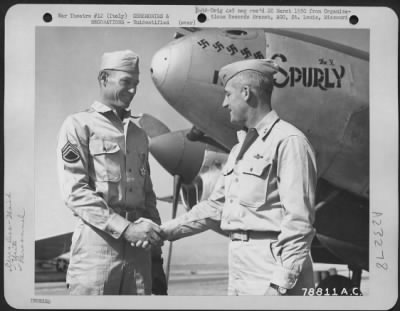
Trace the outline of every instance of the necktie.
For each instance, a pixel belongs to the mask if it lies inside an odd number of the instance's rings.
[[[254,128],[250,128],[247,133],[241,148],[236,159],[236,162],[242,159],[242,158],[244,154],[255,140],[257,139],[258,135],[257,130]]]

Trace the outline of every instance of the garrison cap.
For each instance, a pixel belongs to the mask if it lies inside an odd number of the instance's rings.
[[[269,59],[252,59],[248,60],[244,60],[232,63],[225,66],[221,68],[219,73],[219,77],[225,87],[227,82],[239,73],[248,70],[259,72],[263,75],[268,77],[272,77],[279,69],[279,65],[274,62],[273,60]]]
[[[139,74],[139,56],[131,50],[124,50],[122,51],[116,51],[112,52],[104,53],[102,57],[101,62],[100,70],[118,70],[128,72],[134,74]]]

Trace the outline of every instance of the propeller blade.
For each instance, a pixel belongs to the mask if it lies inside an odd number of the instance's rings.
[[[224,152],[229,153],[230,150],[228,148],[221,144],[211,137],[205,135],[205,133],[196,127],[194,125],[186,135],[186,138],[190,140],[190,141],[197,142],[195,141],[201,142],[207,144]]]
[[[153,116],[148,114],[143,114],[139,121],[139,123],[142,128],[150,138],[156,137],[170,132],[170,129],[162,122]]]
[[[201,30],[201,28],[195,27],[183,27],[181,28],[189,32],[196,32]]]
[[[179,198],[179,194],[181,187],[182,182],[182,178],[178,175],[174,175],[174,183],[173,196],[172,215],[172,219],[176,219],[177,210]],[[169,244],[169,248],[166,266],[166,277],[167,283],[169,280],[170,267],[172,252],[173,242],[171,241]]]

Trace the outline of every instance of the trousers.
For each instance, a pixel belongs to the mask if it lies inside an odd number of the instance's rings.
[[[250,239],[246,241],[235,240],[230,242],[228,260],[229,268],[228,291],[228,295],[264,295],[269,285],[272,275],[277,264],[271,252],[270,247],[271,239]],[[303,295],[304,291],[302,288],[314,288],[313,271],[311,257],[309,256],[304,265],[295,286],[287,291],[287,295]]]
[[[151,251],[140,248],[132,247],[124,238],[116,239],[106,233],[91,226],[80,220],[73,234],[70,256],[70,262],[67,273],[67,284],[69,295],[150,295],[152,286],[151,267]]]

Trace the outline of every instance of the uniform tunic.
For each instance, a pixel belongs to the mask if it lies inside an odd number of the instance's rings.
[[[210,227],[215,227],[216,222],[220,224],[220,228],[226,232],[238,230],[253,230],[249,241],[231,241],[229,248],[229,294],[264,294],[270,282],[289,289],[288,294],[302,294],[301,287],[313,287],[313,276],[310,255],[310,247],[315,231],[313,227],[314,217],[315,190],[317,179],[316,161],[313,149],[303,133],[293,126],[279,118],[275,111],[270,111],[256,127],[258,137],[245,153],[242,159],[235,161],[244,139],[245,131],[238,132],[239,143],[233,147],[220,177],[213,192],[208,200],[198,203],[192,210],[173,221],[165,224],[165,229],[169,236],[176,239],[206,230]]]
[[[113,110],[99,102],[95,102],[88,110],[69,116],[61,127],[57,151],[58,169],[62,195],[66,204],[79,219],[72,238],[70,263],[67,274],[67,280],[71,294],[85,295],[106,294],[151,294],[151,257],[150,252],[132,246],[121,236],[131,221],[143,216],[151,219],[157,223],[161,222],[156,206],[156,199],[151,182],[148,161],[148,139],[143,130],[136,125],[128,110],[121,121]]]

